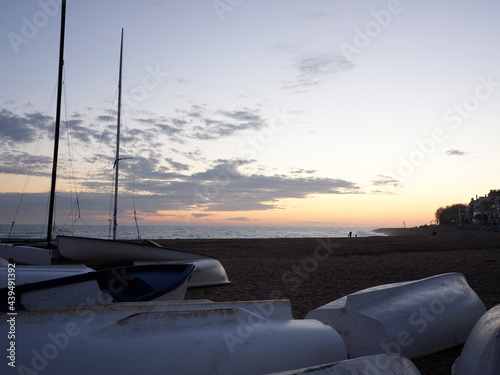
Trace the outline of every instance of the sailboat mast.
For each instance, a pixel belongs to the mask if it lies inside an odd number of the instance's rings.
[[[63,78],[64,52],[65,20],[66,16],[66,0],[62,0],[61,17],[60,43],[59,62],[58,85],[56,117],[54,143],[53,160],[52,176],[50,196],[49,211],[48,223],[47,240],[48,244],[50,245],[52,237],[52,227],[54,215],[56,179],[58,156],[61,109],[62,88]]]
[[[120,148],[120,127],[121,105],[121,97],[122,75],[122,66],[123,44],[123,27],[122,29],[121,36],[120,59],[119,72],[118,95],[118,101],[117,124],[117,139],[116,146],[115,169],[115,184],[114,199],[113,222],[113,239],[116,239],[117,223],[117,210],[118,188],[119,162],[120,158],[119,152]]]

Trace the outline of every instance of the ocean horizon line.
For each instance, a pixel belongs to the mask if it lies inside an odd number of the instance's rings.
[[[381,236],[382,234],[373,232],[378,227],[364,227],[302,226],[290,226],[282,225],[278,226],[264,225],[186,225],[161,225],[151,224],[136,226],[132,224],[123,224],[118,226],[117,235],[118,239],[136,239],[140,238],[161,239],[205,239],[270,238],[306,238],[335,237],[339,238],[352,236],[353,237]],[[75,225],[55,227],[54,235],[64,235],[90,237],[106,239],[111,237],[111,226],[104,224]],[[33,225],[25,224],[18,224],[11,228],[11,224],[0,224],[0,238],[45,238],[46,225],[38,224]]]

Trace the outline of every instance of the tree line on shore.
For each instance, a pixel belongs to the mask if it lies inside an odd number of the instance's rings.
[[[437,209],[435,215],[437,225],[453,225],[470,224],[469,220],[465,214],[468,207],[466,204],[452,204],[454,205],[449,205],[445,207],[441,207]]]
[[[445,207],[441,207],[436,210],[435,214],[436,224],[441,225],[493,225],[498,226],[498,223],[493,222],[493,223],[489,220],[489,216],[487,212],[481,212],[475,213],[472,217],[472,213],[469,210],[469,206],[465,204],[453,204]]]

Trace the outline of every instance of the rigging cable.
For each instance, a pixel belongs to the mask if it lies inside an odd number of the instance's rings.
[[[134,220],[136,228],[137,234],[137,239],[142,240],[140,233],[137,217],[136,203],[135,198],[135,166],[136,165],[132,164],[132,174],[130,171],[130,165],[126,163],[129,179],[129,186],[131,186],[130,190],[132,190],[133,211],[134,215]],[[126,132],[128,129],[128,125],[126,120],[127,116],[122,116],[123,123],[124,129]],[[125,158],[121,158],[124,159],[133,159],[133,157],[127,157]],[[122,112],[124,112],[124,109],[122,109]]]
[[[132,195],[134,211],[134,219],[136,227],[138,239],[141,240],[142,240],[138,224],[136,207],[135,194],[135,166],[133,166],[132,169]]]
[[[76,192],[76,182],[74,182],[76,199],[74,204],[72,204],[72,208],[68,218],[67,217],[66,223],[74,213],[72,212],[76,211],[77,216],[70,227],[73,227],[76,222],[80,220],[83,221],[90,229],[90,225],[82,218],[80,208],[80,198],[83,193],[87,190],[93,189],[96,185],[98,183],[98,179],[95,179],[91,184],[89,181],[92,175],[92,171],[96,162],[100,158],[98,152],[101,148],[103,144],[107,134],[107,130],[110,122],[110,120],[113,115],[113,110],[114,104],[116,100],[118,90],[116,90],[112,105],[108,113],[105,125],[100,137],[99,142],[94,152],[94,157],[93,157],[86,175],[80,192]],[[74,176],[74,170],[73,173]]]
[[[33,174],[33,172],[42,141],[42,137],[44,136],[48,121],[49,117],[49,113],[53,106],[54,99],[56,95],[57,89],[57,82],[53,91],[53,92],[45,117],[37,142],[35,149],[28,171],[17,207],[14,216],[9,233],[8,238],[10,238],[21,206],[24,197],[31,177]]]
[[[118,89],[115,92],[115,94],[110,110],[109,110],[104,129],[99,140],[99,142],[95,152],[85,180],[83,184],[84,188],[86,186],[88,181],[90,178],[93,167],[95,163],[98,158],[98,156],[97,152],[101,147],[105,138],[108,126],[109,126],[110,120],[113,115],[113,109],[115,101],[116,101]],[[88,188],[92,188],[97,184],[97,180],[91,185],[86,187]],[[83,192],[83,188],[82,190],[79,194],[80,196]]]
[[[71,202],[71,207],[74,207],[72,199],[73,199],[73,191],[75,194],[75,203],[79,214],[79,202],[78,197],[76,191],[76,176],[74,166],[74,160],[70,134],[68,110],[67,90],[64,90],[64,97],[66,125],[66,138],[68,150],[69,165],[70,177],[70,192],[69,194]],[[73,226],[79,218],[77,217],[73,222]],[[65,72],[63,72],[64,76],[64,82],[66,82]],[[70,216],[73,210],[71,209]]]
[[[113,205],[113,201],[114,193],[113,195],[114,188],[115,178],[114,180],[114,175],[111,175],[111,179],[112,179],[111,183],[112,187],[111,191],[109,195],[109,200],[108,217],[109,225],[108,234],[108,238],[111,239],[112,237],[113,221],[112,217]],[[114,170],[116,164],[116,162],[113,167]]]

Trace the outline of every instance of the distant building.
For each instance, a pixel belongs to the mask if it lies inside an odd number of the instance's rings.
[[[464,219],[472,224],[493,225],[500,225],[500,188],[495,190],[490,190],[489,194],[481,197],[476,196],[476,199],[472,198],[467,208],[466,212],[462,214]]]

